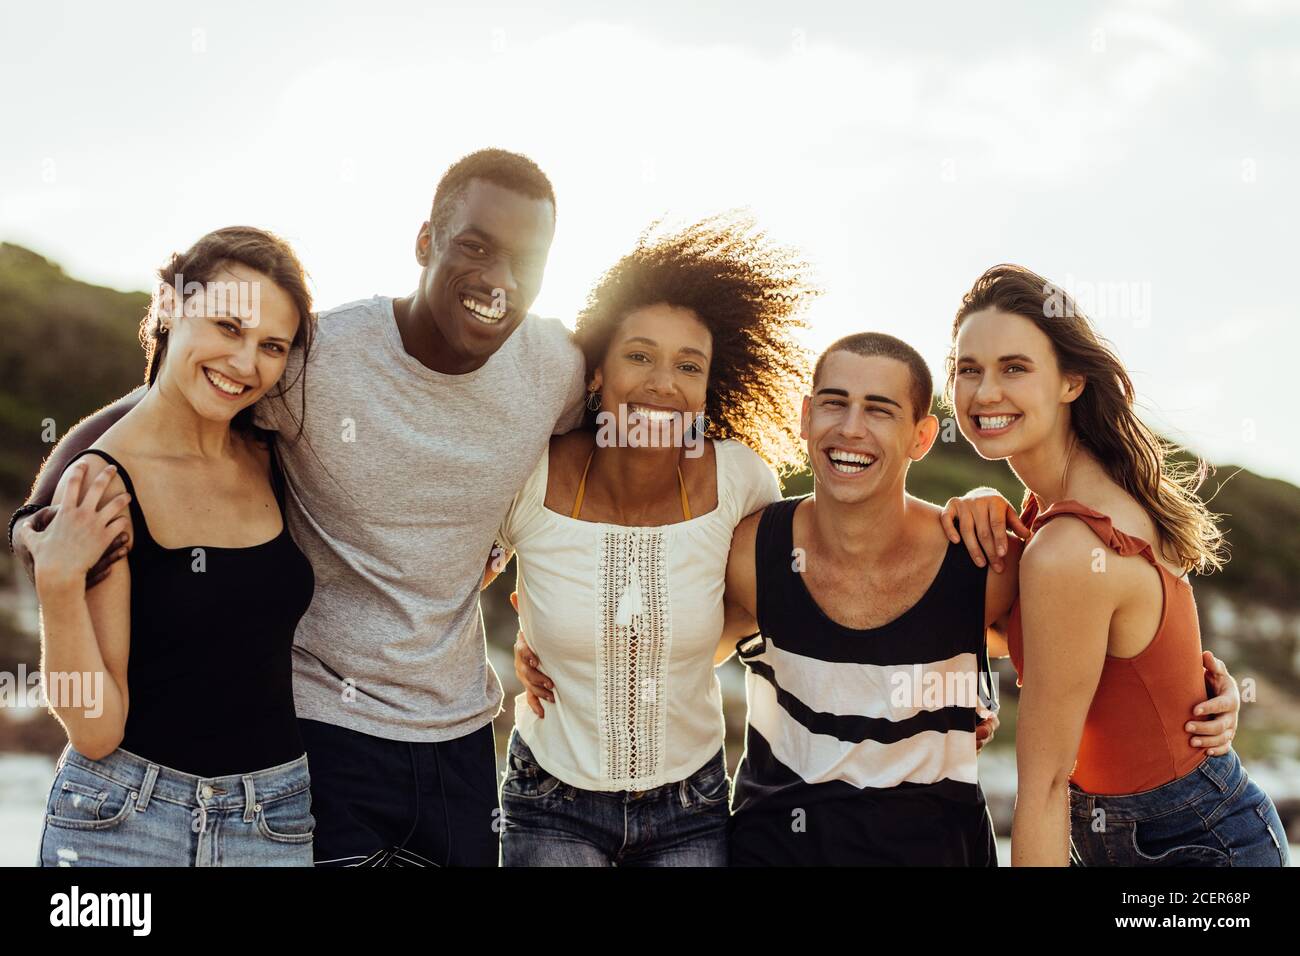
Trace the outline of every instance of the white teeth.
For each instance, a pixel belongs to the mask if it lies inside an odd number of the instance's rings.
[[[998,416],[976,416],[978,424],[981,429],[994,430],[1008,426],[1018,416],[1010,415],[1002,415]]]
[[[646,418],[653,422],[667,422],[672,421],[676,413],[670,410],[664,410],[644,408],[639,406],[630,406],[629,412]]]
[[[836,471],[847,474],[855,474],[865,470],[875,461],[875,457],[867,454],[834,449],[827,453],[833,467]]]
[[[212,384],[227,394],[236,395],[240,394],[250,387],[236,382],[221,374],[212,369],[204,368],[205,375]]]
[[[482,321],[488,324],[495,324],[505,317],[506,309],[495,309],[482,305],[470,297],[462,297],[461,301],[462,305]]]

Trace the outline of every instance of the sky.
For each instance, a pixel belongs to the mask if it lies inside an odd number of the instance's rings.
[[[616,4],[558,0],[542,5],[314,2],[310,7],[241,2],[4,3],[0,57],[0,239],[31,247],[87,282],[144,290],[165,258],[213,228],[241,222],[271,229],[291,240],[309,270],[319,307],[412,290],[418,277],[413,244],[440,174],[459,156],[489,144],[528,153],[546,170],[557,190],[557,233],[535,312],[572,322],[593,283],[657,217],[682,223],[722,209],[748,207],[773,238],[800,248],[826,292],[811,312],[810,348],[862,329],[889,331],[916,346],[940,375],[959,298],[988,265],[1017,261],[1070,289],[1131,370],[1144,418],[1206,457],[1300,483],[1299,433],[1289,404],[1300,342],[1296,226],[1300,204],[1300,2],[1289,0],[1177,3],[1133,0],[1070,4],[695,3],[670,0],[621,9]]]

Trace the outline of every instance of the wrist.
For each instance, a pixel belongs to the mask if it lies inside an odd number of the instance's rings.
[[[85,595],[85,574],[72,574],[62,569],[56,568],[42,569],[38,564],[35,576],[35,584],[39,600],[44,604],[48,601],[72,598]]]

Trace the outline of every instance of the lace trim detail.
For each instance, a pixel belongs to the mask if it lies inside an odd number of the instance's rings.
[[[661,770],[667,711],[664,687],[671,630],[663,533],[632,528],[604,532],[599,570],[600,608],[597,621],[598,687],[598,714],[602,741],[601,770],[605,779],[633,781],[655,777]]]

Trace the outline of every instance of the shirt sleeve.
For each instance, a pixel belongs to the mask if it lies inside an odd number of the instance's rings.
[[[538,517],[538,513],[544,506],[545,489],[549,450],[544,448],[542,455],[522,489],[516,494],[499,526],[495,540],[509,551],[517,551],[517,545],[527,534],[532,521]]]
[[[736,523],[748,515],[782,499],[782,495],[777,477],[769,465],[756,453],[743,443],[735,442],[729,450],[732,455],[734,477],[731,487],[731,496],[735,510],[734,516]]]
[[[567,364],[560,380],[566,382],[566,391],[563,410],[556,422],[552,434],[565,434],[581,425],[585,411],[586,391],[586,376],[585,359],[576,344],[570,342],[570,347],[566,352]]]
[[[265,395],[253,405],[253,422],[256,426],[265,430],[278,432],[281,428],[280,415],[283,411],[282,400]]]

